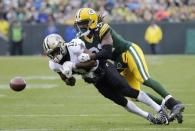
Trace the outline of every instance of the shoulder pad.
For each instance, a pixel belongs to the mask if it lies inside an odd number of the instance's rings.
[[[110,26],[106,23],[100,23],[99,28],[99,36],[101,40],[110,29]]]
[[[85,43],[80,39],[73,39],[72,41],[67,44],[67,45],[69,52],[79,54],[79,53],[83,53],[83,52],[85,48]]]

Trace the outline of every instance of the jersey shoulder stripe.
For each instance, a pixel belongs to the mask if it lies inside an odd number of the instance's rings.
[[[99,31],[99,36],[101,40],[110,29],[110,26],[106,23],[102,23],[102,24]]]

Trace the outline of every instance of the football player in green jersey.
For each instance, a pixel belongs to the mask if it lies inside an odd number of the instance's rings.
[[[90,55],[86,54],[84,54],[83,58],[87,60],[91,59],[96,59],[96,55],[95,55],[99,49],[101,49],[103,40],[105,44],[107,40],[113,42],[113,47],[112,60],[114,61],[117,68],[128,82],[129,85],[138,90],[140,90],[140,85],[142,84],[151,88],[164,98],[165,99],[158,99],[157,97],[150,95],[154,100],[160,104],[162,104],[167,107],[171,111],[169,119],[171,121],[175,119],[175,117],[178,121],[178,123],[182,123],[183,119],[182,113],[185,107],[182,103],[174,99],[165,89],[160,83],[152,78],[151,77],[148,70],[144,55],[140,47],[136,44],[126,40],[116,33],[114,29],[113,29],[106,23],[104,23],[94,10],[90,8],[82,8],[77,12],[75,22],[75,26],[78,32],[77,36],[85,42],[87,48],[93,52],[95,52]],[[104,48],[105,52],[103,53],[106,53],[106,48]]]

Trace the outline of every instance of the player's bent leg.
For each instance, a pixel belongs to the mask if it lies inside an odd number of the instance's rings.
[[[127,104],[125,108],[127,111],[132,112],[141,116],[145,118],[147,118],[149,114],[149,113],[144,111],[138,107],[131,101],[130,102],[128,99]]]
[[[146,94],[154,101],[158,104],[161,105],[164,99],[160,98],[149,93]]]
[[[159,123],[164,124],[168,124],[169,122],[168,123],[168,118],[166,112],[163,112],[161,108],[161,106],[156,103],[148,96],[142,91],[139,91],[138,97],[137,94],[138,91],[134,89],[127,86],[123,86],[122,90],[121,88],[121,93],[125,96],[131,97],[133,95],[129,93],[133,93],[132,92],[136,93],[137,99],[139,101],[147,105],[152,107],[158,114],[157,120],[158,122],[156,123],[161,124]],[[122,83],[125,84],[125,82]],[[123,80],[122,78],[121,81]]]
[[[140,92],[139,96],[141,96],[140,100],[142,98],[143,98],[142,101],[144,103],[150,106],[158,113],[158,117],[157,118],[158,122],[156,123],[163,123],[167,124],[169,123],[168,121],[168,117],[166,113],[166,112],[163,111],[160,106],[158,106],[161,105],[162,99],[159,100],[158,98],[159,102],[160,100],[159,105],[158,104],[156,103],[145,94],[142,92]],[[133,72],[132,74],[128,68],[126,68],[122,73],[121,71],[121,75],[127,80],[129,85],[134,89],[138,89],[140,91],[140,82],[134,77]],[[127,91],[124,92],[128,92],[128,88]]]
[[[157,113],[157,119],[164,124],[169,124],[168,117],[168,116],[163,108],[152,100],[148,95],[147,97],[147,94],[142,91],[141,90],[137,98],[137,99],[143,103],[147,104],[147,105],[152,107]]]
[[[125,108],[126,110],[135,114],[137,114],[143,117],[153,124],[164,124],[163,120],[158,118],[159,117],[155,118],[156,117],[152,116],[152,114],[142,110],[142,109],[136,106],[133,102],[128,100],[127,106]]]
[[[108,66],[105,70],[106,73],[104,74],[106,74],[104,78],[105,79],[106,79],[108,84],[115,90],[119,92],[124,96],[127,96],[133,98],[137,98],[138,94],[139,94],[139,90],[136,90],[129,86],[126,80],[119,74],[114,65],[113,65],[109,63],[106,65]]]
[[[174,99],[165,89],[160,83],[155,80],[151,78],[147,79],[149,80],[144,81],[144,83],[143,84],[147,86],[152,88],[152,89],[158,93],[164,98],[165,98],[165,102],[164,104],[170,111],[171,109],[171,113],[169,117],[169,121],[173,121],[176,118],[178,122],[178,123],[182,123],[183,122],[183,118],[182,113],[183,112],[185,108],[183,104],[180,102]]]
[[[151,123],[156,124],[167,124],[165,125],[169,124],[168,117],[165,111],[158,105],[157,104],[155,105],[155,102],[152,104],[157,107],[155,107],[157,112],[158,112],[157,115],[157,117],[155,118],[149,113],[144,111],[135,105],[132,101],[128,101],[127,105],[125,109],[127,109],[129,111],[139,115],[145,118],[151,122]],[[151,105],[151,104],[152,103],[148,104]]]
[[[128,100],[120,94],[104,83],[102,82],[97,82],[99,83],[95,83],[97,84],[95,85],[99,92],[105,97],[111,100],[117,104],[122,106],[123,107],[129,112],[133,113],[142,117],[146,119],[150,122],[154,124],[163,124],[163,123],[159,121],[160,120],[156,118],[151,115],[151,113],[149,113],[145,111],[144,111],[138,107],[132,102]]]
[[[111,100],[117,104],[123,106],[124,108],[127,104],[127,100],[125,99],[120,95],[113,90],[112,87],[109,86],[106,82],[107,81],[100,81],[96,83],[95,86],[102,95],[107,98]]]
[[[143,82],[144,85],[150,87],[151,88],[160,95],[164,98],[169,95],[169,94],[165,89],[159,82],[155,80],[150,77],[151,78],[149,78]]]
[[[99,81],[95,84],[96,87],[102,95],[120,105],[124,107],[126,107],[133,112],[142,116],[145,118],[147,118],[146,115],[147,114],[140,109],[134,105],[130,104],[132,103],[129,104],[133,106],[128,106],[128,104],[127,100],[124,96],[132,97],[133,98],[137,98],[139,93],[139,91],[134,89],[130,87],[125,79],[119,74],[113,64],[107,64],[107,69],[106,67],[105,72],[106,72],[104,78]],[[162,122],[160,123],[155,122],[157,123],[155,124],[163,124]],[[149,115],[148,113],[147,116]]]
[[[158,118],[157,116],[158,122],[159,124],[160,122],[163,123],[168,124],[168,118],[166,114],[166,112],[162,112],[161,109],[161,107],[159,106],[161,103],[159,105],[157,104],[144,93],[141,91],[139,94],[140,97],[138,97],[139,100],[145,104],[151,106],[158,114]],[[140,83],[136,78],[132,72],[127,68],[122,72],[121,71],[121,75],[127,80],[129,85],[134,89],[138,89],[140,92]],[[128,88],[126,90],[126,88],[122,90],[127,93],[128,91],[129,93]],[[129,95],[123,94],[127,96]]]
[[[117,104],[120,105],[129,111],[133,112],[141,116],[146,118],[148,115],[149,114],[139,109],[137,109],[137,107],[133,104],[131,104],[133,103],[128,101],[128,100],[115,90],[104,82],[97,82],[99,83],[95,83],[97,84],[95,85],[99,92],[105,97],[111,100]],[[133,108],[134,106],[135,108],[135,109]]]
[[[164,98],[166,98],[169,94],[160,83],[150,78],[148,71],[147,65],[145,60],[144,55],[141,49],[136,44],[132,44],[134,45],[130,47],[129,52],[126,52],[125,57],[123,55],[123,61],[127,63],[128,65],[129,70],[133,72],[138,81],[139,81],[145,85],[150,87],[158,93]],[[177,116],[181,116],[184,109],[184,105],[179,103],[173,98],[171,99],[167,99],[167,101],[165,101],[165,105],[169,107],[167,108],[170,109],[172,113],[171,114],[172,117],[170,118],[175,118],[175,116],[178,120],[178,121],[182,121],[181,118],[183,117],[176,117]],[[172,107],[177,106],[174,108]]]
[[[129,49],[129,51],[123,54],[123,62],[127,64],[128,65],[128,69],[134,74],[134,76],[139,82],[144,84],[145,85],[150,87],[158,93],[164,98],[169,94],[163,87],[160,83],[150,78],[147,65],[143,52],[139,46],[135,44],[133,44]]]

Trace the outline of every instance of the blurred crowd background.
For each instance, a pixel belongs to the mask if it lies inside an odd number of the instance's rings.
[[[0,0],[0,10],[1,16],[5,19],[10,22],[17,20],[27,23],[47,23],[51,21],[55,21],[56,23],[65,24],[72,24],[74,17],[75,13],[79,8],[84,7],[90,7],[103,14],[107,15],[106,20],[109,22],[141,22],[150,21],[153,19],[157,21],[182,22],[181,21],[195,21],[195,0]]]
[[[6,49],[8,55],[23,54],[23,41],[29,41],[33,41],[33,36],[29,32],[31,31],[29,27],[24,28],[24,24],[25,25],[35,26],[38,32],[38,27],[45,27],[41,30],[41,34],[38,35],[39,31],[36,37],[40,40],[45,36],[52,33],[58,33],[62,34],[65,40],[68,41],[75,37],[76,32],[73,27],[74,21],[74,17],[76,12],[79,8],[88,7],[92,8],[104,16],[106,16],[104,20],[109,23],[121,24],[130,23],[163,23],[161,22],[170,23],[181,23],[195,21],[195,0],[0,0],[0,48],[4,50],[3,46],[7,45]],[[149,34],[158,34],[154,31],[150,31]],[[163,38],[159,37],[157,44]],[[150,40],[146,40],[147,43],[151,43]],[[63,26],[59,28],[59,25],[63,25]],[[158,27],[156,25],[152,27]],[[151,36],[154,38],[157,36]]]

